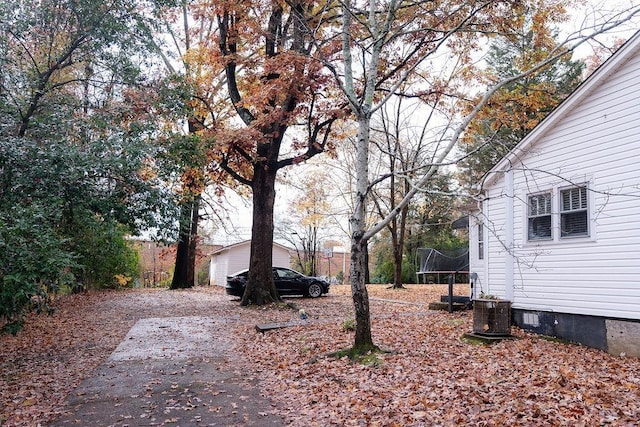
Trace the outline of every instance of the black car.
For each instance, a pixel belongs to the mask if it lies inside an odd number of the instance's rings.
[[[280,295],[303,295],[315,298],[329,292],[329,283],[320,278],[307,276],[290,269],[281,267],[273,267],[273,273],[275,285],[277,290]],[[229,295],[241,297],[244,292],[248,275],[248,269],[227,276],[226,293]]]

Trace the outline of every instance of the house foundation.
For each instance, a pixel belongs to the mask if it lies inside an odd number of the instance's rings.
[[[612,355],[640,357],[640,322],[629,320],[575,314],[528,310],[513,309],[512,314],[513,324],[525,330],[581,344],[606,351]]]

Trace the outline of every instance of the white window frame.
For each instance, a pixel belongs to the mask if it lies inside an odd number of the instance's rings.
[[[559,231],[558,235],[559,239],[590,238],[590,206],[589,187],[585,184],[580,185],[575,185],[567,187],[558,188],[558,227]],[[575,214],[576,213],[584,213],[586,217],[585,219],[586,231],[583,233],[570,234],[564,235],[563,228],[563,217],[566,215]],[[581,193],[578,198],[578,206],[573,205],[573,201],[570,201],[569,209],[565,209],[563,196],[566,192],[570,192],[574,190],[579,190]],[[584,201],[585,206],[581,205]]]
[[[525,226],[526,241],[531,242],[550,241],[554,240],[554,223],[553,219],[554,207],[553,199],[554,199],[552,190],[530,194],[528,194],[526,198],[526,228]],[[530,234],[530,222],[540,218],[545,218],[549,217],[549,236],[533,237]],[[537,206],[536,212],[532,214],[532,208],[531,203],[532,199],[536,199],[545,196],[548,198],[548,212],[539,213],[539,206]]]
[[[523,233],[523,243],[528,246],[534,246],[549,244],[559,244],[582,241],[596,241],[595,212],[596,200],[592,190],[594,187],[593,178],[588,178],[584,182],[580,182],[570,185],[550,185],[547,190],[527,193],[523,191],[522,196],[522,202],[523,215],[522,219]],[[587,233],[578,235],[562,236],[562,193],[575,188],[584,188],[586,192],[586,208],[581,206],[580,210],[586,211]],[[530,206],[529,197],[536,196],[544,194],[551,194],[551,238],[529,239],[529,222]]]
[[[477,259],[480,260],[484,260],[484,250],[485,246],[484,231],[484,224],[482,221],[478,221],[477,226],[477,241],[478,247],[477,245],[478,250]]]

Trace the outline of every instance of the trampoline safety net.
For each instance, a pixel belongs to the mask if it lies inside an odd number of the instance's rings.
[[[464,272],[468,271],[469,265],[469,248],[462,248],[450,250],[438,250],[431,248],[418,248],[417,252],[417,256],[420,268],[418,273],[457,272]]]

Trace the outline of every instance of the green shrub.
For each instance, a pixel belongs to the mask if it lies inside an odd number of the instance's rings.
[[[125,238],[125,229],[121,226],[100,220],[96,217],[91,221],[85,221],[84,226],[68,227],[74,231],[63,236],[55,225],[59,219],[46,214],[47,210],[34,204],[28,207],[15,207],[10,211],[0,212],[0,327],[4,332],[17,333],[23,324],[25,314],[30,310],[49,311],[47,294],[69,290],[76,293],[86,287],[109,287],[132,286],[134,277],[138,276],[139,255]]]
[[[94,218],[90,221],[85,220],[84,224],[76,226],[70,242],[70,249],[78,255],[78,261],[80,265],[75,272],[77,276],[81,278],[82,283],[85,288],[118,288],[124,286],[132,286],[134,278],[138,276],[139,266],[139,254],[125,238],[125,229],[120,225]]]
[[[355,331],[356,327],[356,323],[354,319],[348,319],[343,322],[341,329],[345,332],[351,331]]]
[[[16,334],[22,326],[25,314],[31,309],[48,312],[48,291],[56,291],[65,286],[70,286],[76,281],[71,269],[77,267],[76,258],[62,247],[67,243],[49,226],[51,219],[44,214],[45,210],[37,206],[33,205],[27,208],[14,207],[8,214],[0,212],[0,326],[3,332]]]
[[[200,286],[205,286],[209,285],[209,265],[207,262],[203,262],[199,267],[197,273],[197,284]]]
[[[388,283],[393,283],[395,267],[395,265],[390,253],[389,257],[381,260],[380,263],[375,266],[374,274],[372,280],[373,283],[383,284]],[[413,283],[415,280],[415,276],[416,268],[414,264],[405,260],[402,266],[402,279],[403,283]]]

